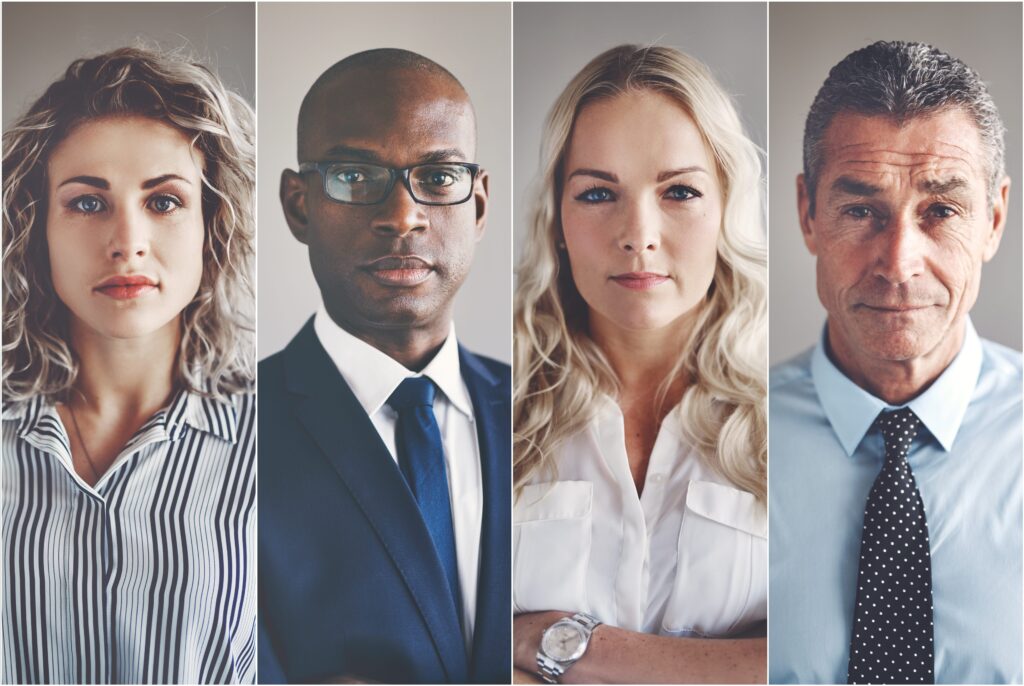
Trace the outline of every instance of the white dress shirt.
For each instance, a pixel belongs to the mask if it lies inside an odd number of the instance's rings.
[[[763,506],[749,493],[738,490],[702,463],[697,454],[684,443],[677,408],[663,420],[651,455],[642,496],[637,494],[625,448],[624,420],[618,405],[604,396],[594,422],[564,445],[557,456],[557,481],[527,485],[516,502],[514,532],[514,611],[518,613],[548,610],[586,611],[608,624],[635,631],[678,636],[724,636],[737,633],[766,617],[767,556],[766,517]]]
[[[314,329],[321,343],[376,428],[392,457],[397,461],[396,438],[397,413],[386,402],[405,378],[424,376],[430,378],[440,390],[434,401],[434,413],[440,429],[445,456],[462,601],[463,627],[467,649],[471,647],[475,616],[483,495],[483,489],[476,424],[470,395],[461,374],[454,324],[443,346],[421,373],[412,372],[394,359],[339,327],[321,306],[314,317]]]

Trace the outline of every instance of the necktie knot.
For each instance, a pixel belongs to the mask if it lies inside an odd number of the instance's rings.
[[[426,376],[405,378],[387,400],[387,404],[396,411],[400,412],[405,409],[413,407],[432,407],[436,393],[436,387],[433,381]]]
[[[902,459],[906,458],[912,443],[920,428],[922,422],[908,406],[894,411],[882,411],[876,421],[884,439],[886,455],[886,459]]]

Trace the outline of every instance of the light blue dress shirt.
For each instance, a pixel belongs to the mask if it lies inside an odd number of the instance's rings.
[[[907,404],[924,423],[908,457],[926,509],[932,557],[936,683],[1021,683],[1022,674],[1022,354],[979,338],[968,320],[964,343],[954,361],[926,391]],[[772,369],[770,387],[769,558],[769,681],[773,683],[846,683],[863,517],[868,493],[884,461],[884,440],[873,424],[880,411],[893,408],[850,381],[825,354],[823,338],[814,349]]]

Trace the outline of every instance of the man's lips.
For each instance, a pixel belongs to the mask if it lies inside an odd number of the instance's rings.
[[[364,269],[379,283],[383,285],[397,287],[411,287],[419,285],[428,279],[432,274],[434,269],[432,264],[423,258],[415,255],[409,256],[391,255],[378,258],[365,265]]]
[[[663,274],[650,272],[630,272],[612,276],[610,279],[619,285],[632,290],[647,290],[655,287],[669,280],[669,277]]]
[[[878,304],[860,303],[859,307],[878,312],[887,312],[891,313],[912,312],[929,308],[933,306],[932,304]]]
[[[143,275],[115,275],[104,280],[93,289],[103,295],[118,300],[127,300],[140,297],[158,289],[158,282],[151,278]]]

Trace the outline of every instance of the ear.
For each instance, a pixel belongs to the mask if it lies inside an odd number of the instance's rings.
[[[1000,183],[999,189],[991,211],[991,223],[983,254],[983,259],[986,263],[995,255],[998,249],[1005,226],[1008,207],[1008,194],[1011,183],[1009,176],[1005,176]]]
[[[306,205],[306,193],[307,189],[305,181],[301,175],[289,169],[285,169],[282,173],[280,183],[279,195],[286,221],[293,236],[301,243],[307,244],[308,240],[309,223]]]
[[[474,191],[473,198],[476,210],[476,221],[477,241],[482,238],[485,228],[489,198],[489,176],[486,170],[481,169],[474,185]]]
[[[812,255],[817,255],[817,249],[814,223],[814,219],[811,215],[810,210],[811,201],[803,174],[798,174],[797,179],[798,208],[801,230],[806,247]]]

